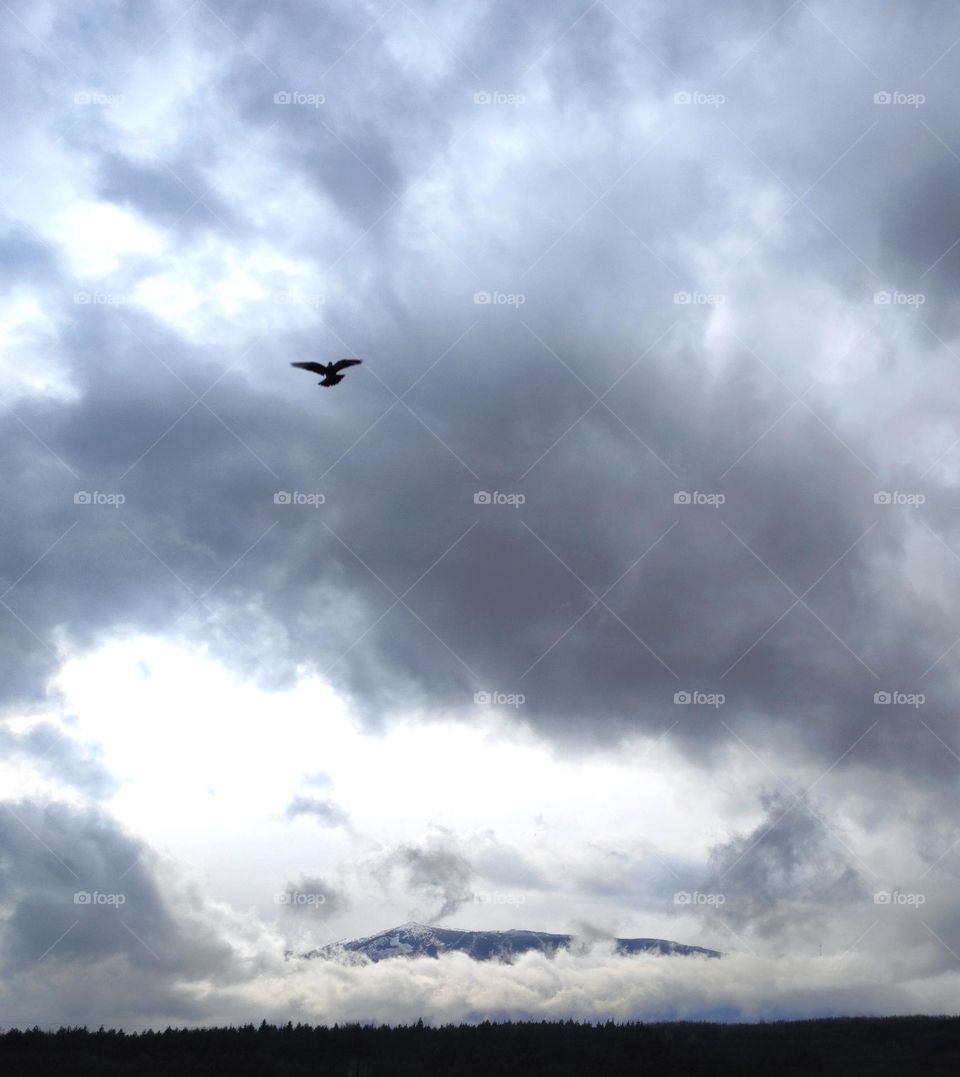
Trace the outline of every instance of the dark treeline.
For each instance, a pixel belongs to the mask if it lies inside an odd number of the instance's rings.
[[[705,1077],[787,1077],[791,1075],[897,1077],[907,1073],[960,1074],[960,1017],[921,1017],[843,1018],[756,1024],[721,1024],[700,1022],[607,1024],[506,1022],[441,1027],[336,1025],[331,1027],[286,1024],[203,1029],[171,1029],[130,1034],[118,1031],[65,1028],[55,1032],[16,1029],[0,1035],[0,1072],[7,1077],[38,1074],[143,1075],[215,1074],[318,1075],[333,1077],[380,1077],[384,1075],[513,1075],[553,1077],[582,1074]]]

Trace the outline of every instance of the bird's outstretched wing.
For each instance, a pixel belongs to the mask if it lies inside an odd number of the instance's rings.
[[[292,362],[290,366],[303,369],[322,375],[327,374],[328,370],[327,366],[313,362]]]
[[[353,358],[345,358],[337,361],[336,363],[332,364],[332,368],[335,374],[348,367],[362,363],[362,360]]]

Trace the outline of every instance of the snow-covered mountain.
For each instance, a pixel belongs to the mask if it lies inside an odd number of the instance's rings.
[[[491,931],[469,931],[435,927],[414,922],[410,922],[379,934],[325,946],[302,955],[309,958],[333,959],[353,963],[368,963],[401,956],[415,957],[424,956],[436,958],[441,954],[455,951],[464,953],[476,960],[510,962],[519,955],[533,950],[552,955],[560,949],[587,949],[592,943],[577,936],[525,930]],[[596,946],[608,946],[612,943],[618,953],[626,955],[650,952],[662,955],[720,957],[720,951],[654,938],[619,938],[595,941]]]

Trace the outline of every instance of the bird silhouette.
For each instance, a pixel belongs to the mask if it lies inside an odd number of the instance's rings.
[[[332,387],[343,380],[343,375],[338,372],[351,366],[360,364],[363,360],[352,358],[346,358],[327,364],[312,362],[294,362],[290,364],[294,367],[307,370],[322,375],[324,379],[317,383],[325,387]]]

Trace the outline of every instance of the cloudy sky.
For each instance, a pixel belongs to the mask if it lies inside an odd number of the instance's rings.
[[[960,14],[953,3],[611,0],[509,3],[163,0],[86,6],[2,3],[4,172],[0,182],[0,1006],[6,1023],[142,1025],[276,1019],[456,1020],[490,1014],[743,1017],[951,1011],[960,988],[958,658],[960,654],[960,119],[956,107]],[[460,958],[349,970],[283,956],[413,919],[459,928],[542,928],[600,939],[587,956],[482,967]],[[724,962],[609,956],[609,936],[659,936],[724,950]],[[364,357],[331,392],[289,362]]]

